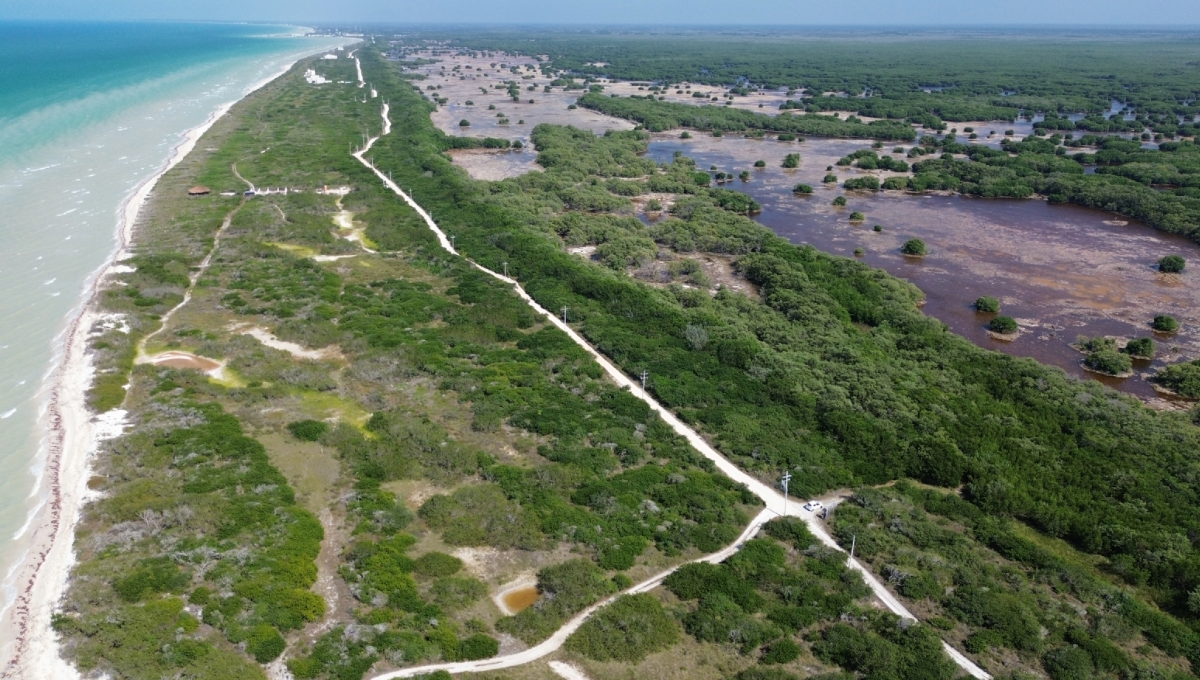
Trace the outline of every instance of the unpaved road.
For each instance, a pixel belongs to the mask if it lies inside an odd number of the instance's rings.
[[[517,294],[538,313],[565,333],[596,360],[612,380],[646,403],[676,432],[732,479],[745,485],[767,505],[734,543],[722,550],[697,560],[716,564],[732,555],[770,519],[784,514],[801,517],[815,537],[830,548],[845,552],[814,514],[805,510],[795,501],[787,503],[781,493],[740,469],[711,446],[695,431],[686,425],[593,347],[567,324],[533,300],[515,280],[486,268],[468,258],[464,258],[479,270],[512,286]],[[453,674],[496,670],[525,664],[542,658],[559,649],[565,641],[591,614],[615,600],[619,595],[646,592],[658,586],[674,569],[670,569],[594,605],[576,615],[544,642],[519,653],[477,661],[434,664],[397,670],[373,676],[370,680],[390,680],[445,670]],[[446,235],[437,225],[429,214],[384,173],[364,157],[380,137],[373,137],[353,156],[376,174],[383,183],[417,212],[436,235],[442,248],[455,255],[459,255]],[[871,572],[854,559],[848,559],[848,566],[860,572],[878,599],[894,614],[909,620],[918,620]],[[980,680],[990,680],[991,676],[943,640],[943,645],[950,658],[971,676]],[[383,136],[390,133],[389,105],[382,106]]]

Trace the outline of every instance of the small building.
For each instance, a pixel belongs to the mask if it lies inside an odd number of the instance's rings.
[[[188,190],[188,196],[200,196],[207,195],[212,192],[208,187],[198,185],[193,187]]]

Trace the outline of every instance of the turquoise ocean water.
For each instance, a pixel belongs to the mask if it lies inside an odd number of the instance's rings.
[[[39,416],[48,376],[61,352],[60,340],[69,316],[79,310],[85,283],[110,257],[116,245],[117,209],[134,188],[160,169],[185,132],[202,124],[221,104],[241,98],[248,89],[300,57],[345,43],[344,39],[299,37],[297,27],[228,24],[0,23],[0,575],[3,579],[0,609],[12,600],[11,567],[22,556],[25,521],[45,490],[36,484],[41,474]]]

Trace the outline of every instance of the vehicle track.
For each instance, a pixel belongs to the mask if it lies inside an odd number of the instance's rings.
[[[845,552],[814,514],[804,510],[795,502],[788,504],[782,494],[734,465],[691,428],[658,402],[562,320],[542,307],[514,279],[493,271],[458,253],[449,239],[428,213],[406,193],[387,175],[378,169],[366,156],[376,142],[391,131],[388,102],[382,106],[383,130],[380,136],[370,138],[362,148],[352,154],[419,215],[434,233],[443,249],[464,259],[480,271],[511,285],[519,297],[591,355],[618,386],[629,389],[632,395],[647,403],[671,428],[733,480],[743,484],[766,504],[766,508],[755,517],[734,543],[720,551],[695,560],[717,564],[732,555],[771,518],[784,515],[800,517],[821,543],[837,551]],[[646,592],[656,587],[678,567],[665,571],[589,607],[571,619],[547,640],[522,652],[478,661],[433,664],[402,669],[372,676],[371,680],[392,680],[445,670],[453,674],[496,670],[529,663],[557,651],[571,634],[590,616],[622,595]],[[865,567],[856,559],[848,558],[848,566],[860,573],[877,598],[892,612],[901,618],[916,621],[916,617]],[[948,656],[972,677],[981,680],[991,680],[992,676],[943,640],[943,646]],[[362,83],[361,65],[355,56],[359,69]]]

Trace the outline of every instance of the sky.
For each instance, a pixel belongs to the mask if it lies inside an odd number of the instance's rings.
[[[825,0],[157,0],[0,0],[0,19],[95,20],[158,20],[271,21],[306,23],[486,23],[738,25],[1048,25],[1165,26],[1200,25],[1200,0],[1007,0],[1001,3],[974,3],[957,0],[855,0],[844,2]]]

